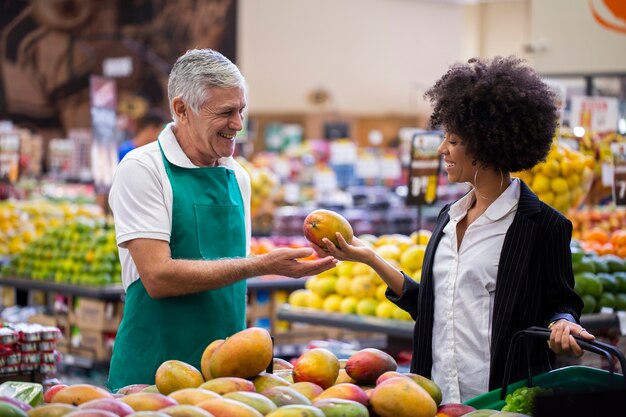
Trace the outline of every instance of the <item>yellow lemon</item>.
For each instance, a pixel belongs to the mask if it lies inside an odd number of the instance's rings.
[[[534,175],[533,180],[531,186],[532,190],[537,194],[541,194],[550,190],[550,180],[542,174],[538,173]]]
[[[400,265],[403,271],[412,271],[421,268],[424,257],[426,246],[422,245],[413,245],[407,249],[403,252],[400,258]]]
[[[307,302],[307,306],[310,308],[317,309],[322,309],[323,307],[324,299],[318,295],[312,292],[310,292],[308,296]]]
[[[375,251],[384,259],[400,260],[401,252],[400,248],[396,244],[392,243],[388,243],[377,247]]]
[[[307,290],[303,289],[299,289],[292,292],[288,297],[288,302],[290,306],[297,307],[308,307],[308,299],[311,292]]]
[[[386,319],[392,318],[393,312],[396,306],[388,300],[384,300],[379,303],[375,310],[375,316],[383,318],[388,318]]]
[[[376,289],[376,295],[375,295],[378,300],[386,300],[386,295],[387,285],[385,284],[381,284],[383,285],[378,285],[378,287]]]
[[[558,177],[559,178],[553,178],[550,182],[550,187],[553,192],[558,195],[563,193],[568,192],[569,185],[566,179]]]
[[[352,295],[360,299],[368,297],[374,297],[376,294],[376,289],[377,287],[372,277],[368,276],[357,276],[352,279],[350,286],[350,291]]]
[[[560,161],[560,167],[561,175],[566,178],[570,176],[574,171],[575,173],[575,168],[572,163],[568,158],[565,158]]]
[[[371,316],[375,316],[376,312],[376,309],[378,305],[378,301],[370,297],[366,297],[368,298],[361,299],[357,304],[356,308],[356,312],[358,315]]]
[[[324,298],[331,294],[335,293],[336,283],[338,278],[334,276],[325,276],[323,277],[317,276],[314,281],[310,289],[314,293]]]
[[[412,318],[409,313],[399,307],[398,307],[394,305],[395,309],[394,309],[392,314],[392,318],[398,320],[412,320]]]
[[[558,161],[554,160],[547,160],[546,162],[542,164],[542,173],[546,176],[550,178],[553,178],[558,176],[560,172],[560,166]]]
[[[352,276],[368,275],[372,275],[372,276],[377,273],[369,266],[365,264],[361,263],[358,263],[353,266],[352,271]]]
[[[340,310],[340,306],[343,299],[344,298],[339,295],[335,294],[330,295],[324,299],[322,308],[324,311],[333,312],[339,312]]]
[[[512,174],[513,177],[516,177],[520,179],[525,183],[529,185],[532,184],[533,176],[533,175],[530,171],[526,170],[522,171],[520,171]]]
[[[340,277],[345,276],[351,277],[353,273],[352,271],[354,266],[356,265],[356,263],[351,261],[341,261],[335,268],[338,276]]]
[[[569,185],[570,188],[575,188],[579,187],[580,183],[580,178],[579,174],[575,173],[572,173],[568,178],[567,176],[567,181]]]
[[[555,195],[555,201],[554,199],[553,207],[560,212],[564,214],[567,213],[567,212],[570,207],[570,195],[569,191],[564,193]]]
[[[349,296],[350,297],[345,297],[341,302],[340,304],[339,311],[344,314],[355,314],[356,312],[356,307],[358,303],[359,300],[355,297]]]
[[[353,277],[341,276],[337,279],[335,289],[336,293],[340,295],[345,296],[351,295],[350,286],[352,278]]]

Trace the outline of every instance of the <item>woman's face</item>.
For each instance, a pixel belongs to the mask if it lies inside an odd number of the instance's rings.
[[[473,182],[476,171],[479,166],[471,164],[475,159],[466,152],[466,148],[461,139],[458,135],[451,133],[446,133],[444,139],[439,146],[437,150],[443,157],[444,166],[449,182],[455,183],[466,182]]]

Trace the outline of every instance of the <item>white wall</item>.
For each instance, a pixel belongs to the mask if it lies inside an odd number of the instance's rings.
[[[604,7],[601,0],[532,0],[532,41],[538,45],[546,48],[535,53],[533,61],[536,68],[543,73],[567,73],[626,72],[626,21],[617,20],[611,17],[611,13]],[[615,22],[619,26],[623,28],[624,32],[613,31],[603,27],[595,21],[591,12],[591,6],[595,7],[598,12],[605,18]]]
[[[443,1],[393,0],[239,0],[238,63],[249,84],[249,107],[251,112],[302,112],[315,110],[307,101],[307,96],[312,89],[323,87],[333,96],[333,109],[343,113],[366,114],[414,114],[428,112],[429,108],[421,99],[425,89],[444,73],[449,64],[467,57],[466,49],[476,49],[476,26],[465,5]]]

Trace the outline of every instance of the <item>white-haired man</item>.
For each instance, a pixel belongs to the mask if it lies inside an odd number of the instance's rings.
[[[235,136],[242,128],[242,113],[246,105],[244,77],[233,63],[215,50],[202,49],[189,51],[178,59],[171,70],[168,85],[170,108],[174,120],[160,134],[157,141],[132,151],[119,163],[108,200],[114,215],[122,272],[122,278],[126,293],[124,316],[116,338],[110,369],[108,387],[115,391],[125,386],[140,383],[153,384],[156,370],[164,360],[177,359],[199,367],[204,348],[213,340],[225,338],[245,328],[246,278],[269,274],[299,277],[316,274],[334,266],[336,261],[330,257],[306,262],[296,260],[312,254],[312,249],[278,248],[262,256],[248,257],[250,240],[250,181],[245,171],[232,157],[235,147]]]

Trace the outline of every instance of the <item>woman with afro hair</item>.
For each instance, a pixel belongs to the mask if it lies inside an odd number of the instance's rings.
[[[573,336],[594,340],[593,336],[578,324],[583,302],[575,292],[570,249],[572,223],[554,209],[539,200],[523,181],[512,177],[510,173],[531,168],[547,157],[557,125],[557,111],[552,91],[531,68],[515,57],[497,57],[491,60],[471,59],[465,64],[454,65],[424,94],[433,105],[431,124],[446,133],[438,149],[449,181],[469,183],[472,188],[464,197],[442,209],[425,252],[421,280],[415,280],[398,270],[357,238],[347,243],[338,232],[339,248],[324,239],[325,248],[314,246],[318,254],[331,254],[338,259],[362,262],[372,267],[388,285],[387,298],[411,314],[415,321],[411,371],[432,379],[442,388],[444,403],[461,402],[502,386],[509,342],[516,332],[532,326],[548,327],[552,330],[549,342],[530,344],[533,374],[548,371],[556,353],[571,352],[580,357],[582,351]],[[518,349],[511,361],[511,381],[522,380],[527,374],[526,350]]]

